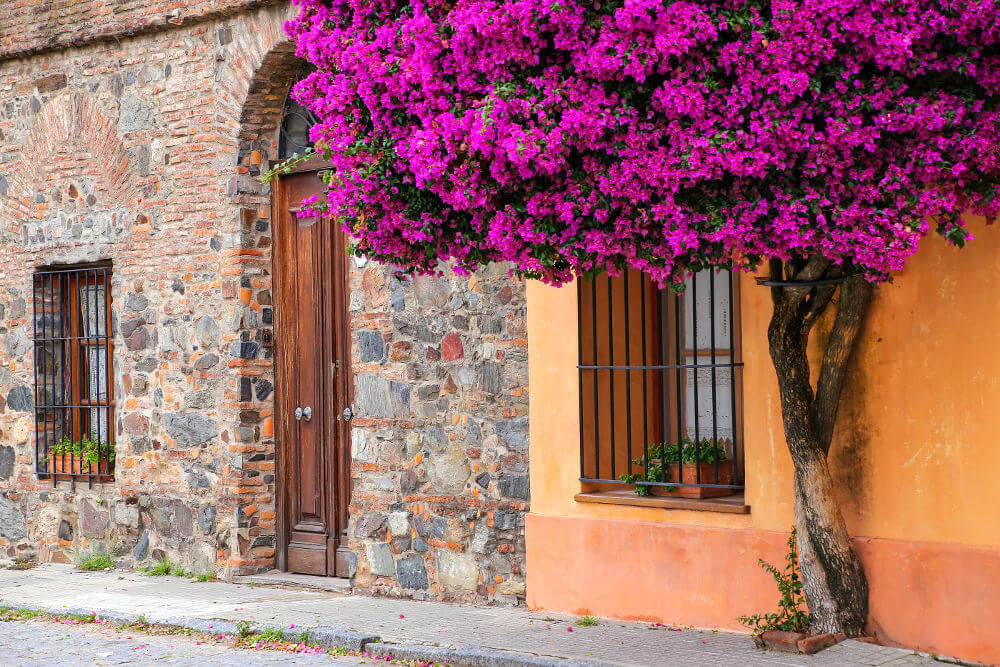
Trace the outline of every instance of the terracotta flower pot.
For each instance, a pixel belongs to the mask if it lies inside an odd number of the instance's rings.
[[[701,484],[712,484],[716,483],[726,485],[733,484],[734,473],[733,460],[729,458],[718,462],[718,481],[716,482],[715,462],[696,463],[692,462],[683,462],[682,467],[682,479],[684,484],[696,484],[700,474]],[[728,496],[733,494],[733,490],[728,488],[685,486],[669,487],[651,486],[652,494],[665,497],[697,498],[698,499]],[[677,464],[668,464],[668,469],[672,475],[670,481],[680,481],[674,479],[677,473]]]
[[[103,459],[97,463],[88,463],[82,456],[71,454],[54,454],[50,454],[50,472],[55,475],[57,480],[68,480],[72,477],[91,475],[107,478],[112,477],[112,470],[107,461]]]

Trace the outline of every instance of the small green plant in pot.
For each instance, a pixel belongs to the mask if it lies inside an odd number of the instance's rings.
[[[96,442],[85,435],[79,440],[75,441],[65,436],[53,444],[49,449],[48,456],[52,472],[56,474],[76,475],[89,473],[103,475],[110,475],[113,468],[115,457],[115,451],[112,446]]]
[[[653,494],[673,497],[704,498],[732,495],[733,490],[727,488],[694,486],[658,486],[644,484],[640,482],[671,482],[687,484],[710,484],[733,485],[734,473],[733,461],[722,447],[706,438],[695,442],[686,437],[672,443],[661,443],[649,447],[645,455],[632,461],[633,470],[639,468],[638,472],[623,473],[619,478],[623,482],[634,484],[636,494],[644,497]]]

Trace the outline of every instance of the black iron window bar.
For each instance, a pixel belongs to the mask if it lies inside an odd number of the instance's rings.
[[[113,340],[110,294],[111,266],[105,263],[80,267],[55,267],[38,270],[33,277],[35,458],[37,475],[50,478],[53,484],[67,480],[74,484],[84,481],[89,485],[113,480],[114,452]]]
[[[683,293],[659,289],[638,271],[578,281],[580,412],[580,480],[601,491],[634,484],[658,495],[724,496],[743,489],[741,426],[742,363],[737,319],[738,287],[730,271],[705,270],[688,278]],[[703,489],[684,493],[683,488]]]

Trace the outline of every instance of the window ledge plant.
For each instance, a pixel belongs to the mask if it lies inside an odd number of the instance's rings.
[[[726,488],[695,486],[685,486],[681,484],[710,484],[733,485],[734,469],[733,461],[722,447],[705,438],[695,442],[686,437],[672,443],[662,443],[651,446],[643,456],[632,461],[633,469],[640,468],[639,472],[622,473],[619,477],[621,481],[635,485],[635,493],[640,496],[663,495],[678,497],[705,498],[731,495],[733,490]],[[656,483],[676,483],[678,486],[661,486]]]
[[[92,440],[86,435],[75,441],[66,435],[49,448],[48,456],[53,472],[59,474],[87,474],[89,469],[93,469],[95,474],[109,474],[114,465],[115,453],[113,446]]]

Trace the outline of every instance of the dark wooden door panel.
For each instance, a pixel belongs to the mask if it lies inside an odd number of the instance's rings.
[[[325,337],[322,322],[323,295],[318,254],[322,253],[321,225],[312,220],[295,222],[295,253],[293,305],[288,314],[289,330],[294,331],[292,346],[293,357],[288,361],[294,368],[293,385],[287,389],[297,396],[295,410],[305,410],[309,414],[320,409],[320,403],[323,393],[323,381],[318,366],[322,365],[323,348],[315,345]],[[327,520],[324,501],[325,489],[324,469],[325,457],[323,432],[314,425],[320,423],[318,414],[307,419],[300,418],[290,425],[294,429],[296,446],[293,483],[297,489],[293,511],[293,530],[327,531]]]
[[[275,241],[276,375],[278,458],[281,507],[279,531],[279,568],[308,574],[333,575],[340,569],[336,555],[346,523],[348,432],[337,416],[349,402],[349,391],[339,371],[348,349],[345,298],[345,263],[341,234],[329,220],[298,219],[290,209],[307,196],[322,192],[323,184],[314,172],[285,176],[277,183],[274,200]]]

